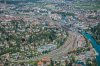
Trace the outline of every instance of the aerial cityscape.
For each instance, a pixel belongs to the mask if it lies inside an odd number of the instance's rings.
[[[100,66],[100,0],[0,0],[0,66]]]

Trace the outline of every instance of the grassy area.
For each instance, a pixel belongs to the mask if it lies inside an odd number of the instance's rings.
[[[80,3],[74,4],[76,8],[78,8],[83,9],[81,8],[86,9],[96,9],[96,10],[100,9],[100,3],[96,2],[91,2],[89,3]]]
[[[74,16],[76,14],[68,12],[67,13],[65,12],[51,12],[53,13],[62,14],[60,15],[67,16]]]

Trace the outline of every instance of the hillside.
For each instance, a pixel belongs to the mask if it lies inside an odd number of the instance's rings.
[[[91,31],[94,37],[100,45],[100,22],[98,25],[92,28],[91,28],[90,32]]]

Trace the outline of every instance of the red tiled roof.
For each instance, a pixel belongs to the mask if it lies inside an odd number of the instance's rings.
[[[43,57],[42,60],[43,61],[47,62],[50,61],[50,58],[46,57]]]

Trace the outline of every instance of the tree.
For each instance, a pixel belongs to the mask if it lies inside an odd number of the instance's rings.
[[[4,65],[5,66],[9,66],[10,62],[6,59]]]
[[[50,63],[51,61],[50,66],[54,66],[54,62],[51,57],[50,61]]]
[[[65,66],[68,66],[68,62],[69,61],[65,60]]]

